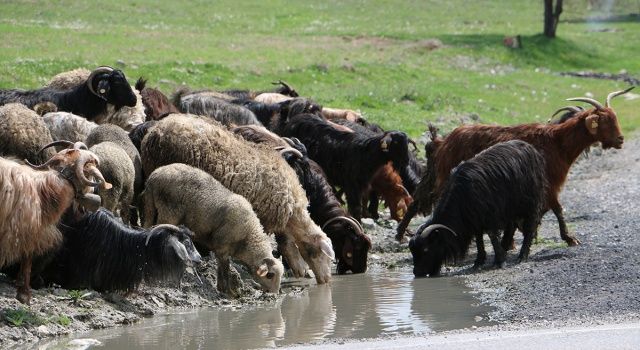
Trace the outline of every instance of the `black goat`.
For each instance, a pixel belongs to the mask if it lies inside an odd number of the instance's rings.
[[[99,67],[93,71],[84,84],[79,85],[70,90],[60,90],[48,87],[34,90],[21,90],[17,89],[7,90],[0,90],[0,105],[12,102],[21,103],[32,109],[36,104],[44,102],[51,102],[56,105],[58,110],[72,113],[92,120],[99,115],[105,112],[108,104],[112,104],[118,109],[123,106],[132,107],[136,105],[136,97],[123,72],[109,67]]]
[[[285,96],[294,97],[299,97],[299,94],[291,87],[285,82],[281,80],[277,82],[272,82],[272,85],[278,85],[278,87],[273,90],[269,91],[256,91],[237,89],[226,90],[221,93],[223,93],[232,96],[237,99],[246,100],[250,100],[254,99],[258,95],[268,92],[278,93]]]
[[[97,291],[128,291],[135,290],[143,280],[150,282],[167,280],[176,282],[181,279],[186,266],[200,261],[200,256],[194,247],[192,241],[193,233],[183,226],[159,225],[148,230],[131,228],[125,225],[106,210],[101,209],[96,212],[87,214],[79,219],[65,218],[59,226],[64,238],[62,246],[51,263],[45,269],[42,276],[46,282],[58,284],[67,289],[91,288]]]
[[[299,114],[290,118],[283,128],[282,135],[299,138],[306,146],[310,158],[317,162],[325,172],[330,183],[345,191],[350,214],[359,221],[362,217],[362,209],[361,200],[375,172],[389,161],[393,162],[394,168],[401,168],[406,166],[408,161],[408,139],[405,133],[396,131],[386,132],[382,134],[369,137],[360,133],[343,131],[336,128],[320,116],[309,114]]]
[[[465,255],[471,242],[475,237],[478,253],[474,267],[482,267],[486,258],[482,236],[484,232],[488,233],[495,252],[495,265],[502,267],[506,258],[506,254],[499,240],[500,231],[517,224],[524,233],[524,241],[520,251],[519,260],[527,260],[530,246],[545,209],[548,186],[545,173],[545,160],[535,147],[523,141],[515,140],[497,144],[483,151],[467,161],[460,163],[452,172],[430,220],[421,226],[409,244],[414,261],[414,276],[437,276],[444,262],[460,259]]]

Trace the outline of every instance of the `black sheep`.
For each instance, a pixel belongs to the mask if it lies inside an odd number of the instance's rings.
[[[465,255],[471,242],[475,237],[478,250],[478,255],[474,267],[481,267],[486,257],[482,237],[484,231],[489,234],[495,253],[495,265],[503,266],[506,254],[499,241],[499,232],[514,224],[518,225],[524,233],[524,240],[519,257],[520,261],[527,259],[532,241],[545,209],[547,186],[544,158],[534,147],[524,141],[514,140],[497,144],[485,150],[467,161],[460,163],[452,172],[430,220],[421,226],[409,244],[413,259],[415,276],[437,276],[444,262],[460,259]]]
[[[307,148],[309,157],[318,163],[325,172],[329,181],[333,186],[340,187],[346,195],[349,211],[353,217],[360,221],[362,217],[362,211],[361,198],[367,189],[374,174],[378,169],[388,162],[393,162],[394,167],[398,169],[406,166],[408,161],[408,139],[405,133],[396,131],[386,132],[382,134],[369,137],[360,133],[343,131],[337,129],[322,117],[311,114],[300,114],[290,118],[282,130],[282,135],[295,137],[301,140]]]
[[[96,212],[89,213],[79,219],[65,218],[59,226],[64,238],[62,246],[51,262],[45,269],[42,276],[46,282],[58,284],[67,289],[91,288],[97,291],[134,291],[143,280],[150,282],[167,280],[176,282],[181,279],[186,266],[200,261],[200,256],[194,247],[192,241],[193,233],[183,226],[159,225],[149,229],[135,229],[125,225],[106,210],[101,209]]]
[[[60,90],[48,87],[34,90],[21,90],[17,89],[7,90],[0,90],[0,105],[15,102],[23,104],[32,109],[36,104],[44,102],[51,102],[56,105],[58,110],[72,113],[92,120],[107,110],[107,104],[113,104],[117,109],[123,106],[132,107],[136,105],[136,97],[123,72],[109,67],[99,67],[91,73],[86,82],[77,86],[70,90]]]

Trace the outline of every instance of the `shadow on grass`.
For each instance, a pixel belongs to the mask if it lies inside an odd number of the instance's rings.
[[[604,58],[600,56],[589,46],[584,46],[577,42],[560,37],[552,39],[546,37],[541,34],[529,36],[520,36],[522,47],[517,49],[508,48],[503,45],[503,41],[506,36],[499,34],[468,34],[464,35],[443,35],[438,37],[445,45],[467,47],[472,49],[481,55],[492,56],[506,53],[514,62],[526,65],[543,66],[554,69],[570,69],[577,66],[585,69],[596,68],[603,63]]]
[[[603,17],[591,17],[571,19],[560,21],[567,23],[625,23],[629,22],[631,23],[636,22],[640,22],[640,14],[636,13],[632,13],[630,14],[618,15]]]

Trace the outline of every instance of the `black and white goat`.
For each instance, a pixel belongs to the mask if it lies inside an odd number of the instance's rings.
[[[500,231],[506,229],[512,225],[517,225],[524,234],[524,241],[518,259],[523,260],[528,258],[530,246],[545,209],[548,184],[546,178],[544,157],[531,145],[521,140],[514,140],[497,144],[483,151],[472,158],[459,164],[452,172],[430,220],[421,226],[409,244],[413,259],[415,276],[437,276],[444,262],[457,260],[464,257],[472,240],[475,238],[478,252],[474,267],[482,267],[486,258],[483,241],[483,233],[488,233],[495,252],[495,265],[500,267],[504,265],[506,254],[500,242]]]

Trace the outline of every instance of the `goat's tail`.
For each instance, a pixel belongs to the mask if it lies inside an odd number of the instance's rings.
[[[139,77],[134,86],[137,91],[140,92],[145,88],[147,81],[147,80],[142,77]]]

